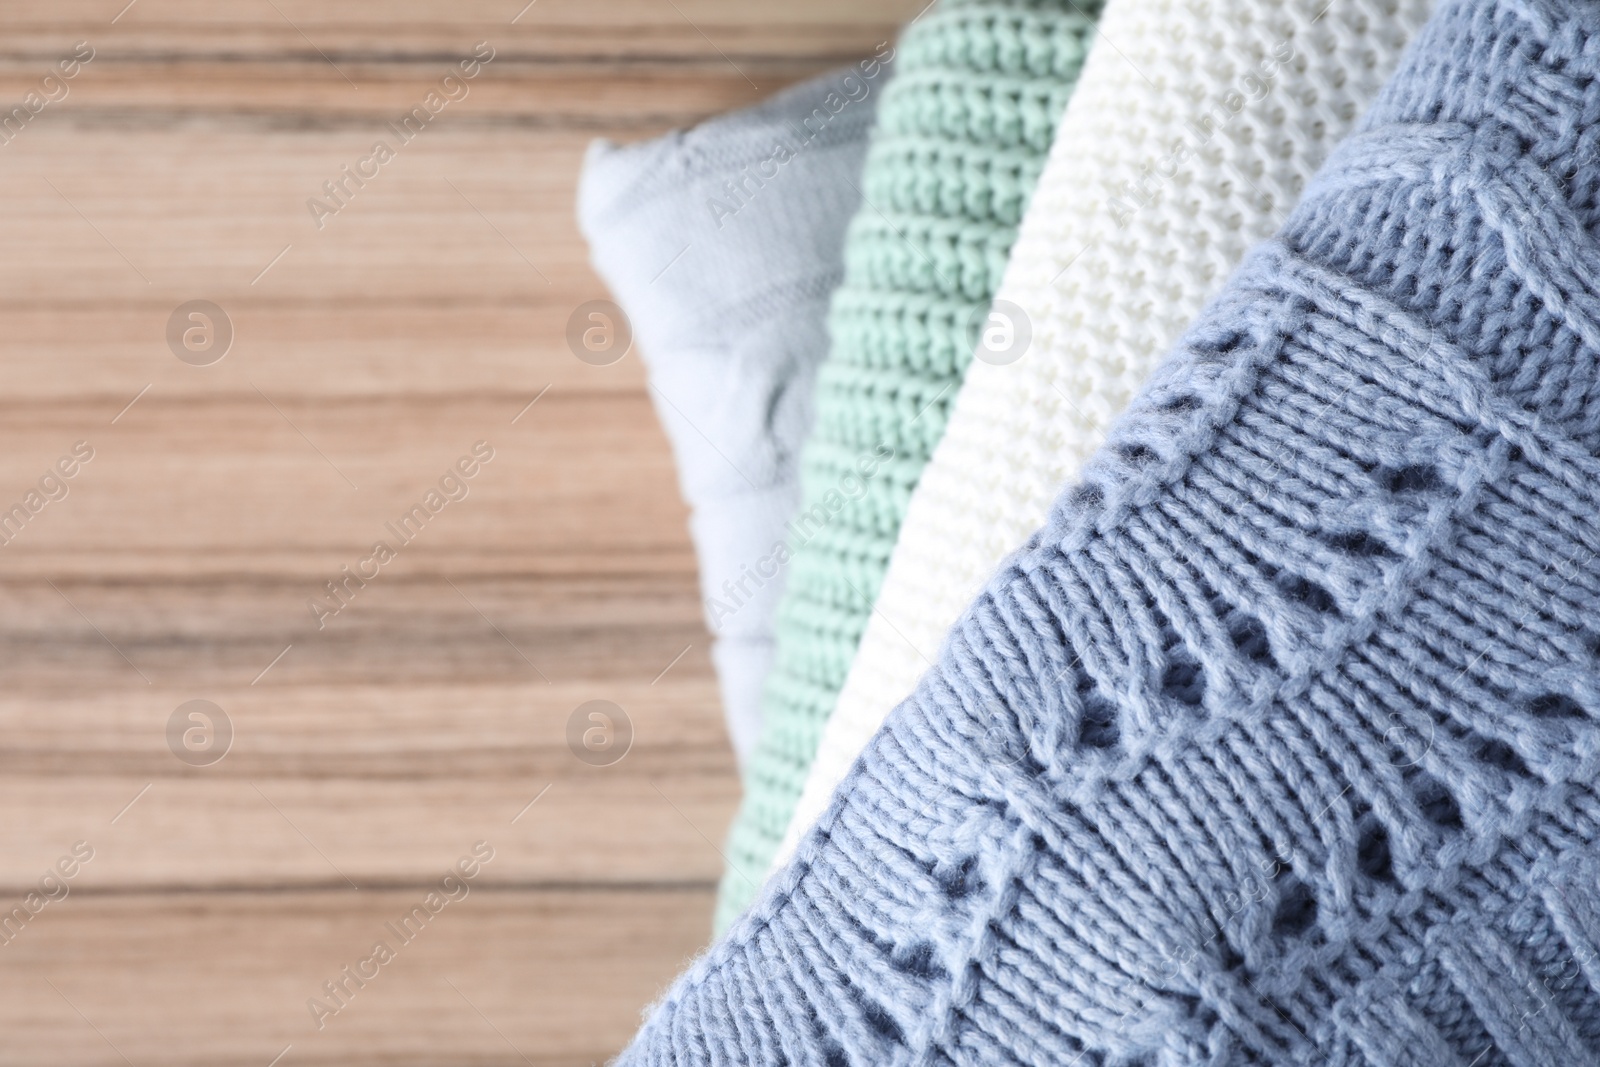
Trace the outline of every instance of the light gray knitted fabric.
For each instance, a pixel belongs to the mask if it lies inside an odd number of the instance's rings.
[[[650,378],[653,401],[674,449],[701,570],[701,586],[730,737],[741,764],[759,736],[762,686],[773,656],[772,620],[789,558],[785,528],[799,501],[797,450],[811,427],[814,374],[828,350],[826,319],[830,295],[842,278],[844,232],[860,201],[858,182],[877,99],[889,67],[874,57],[791,88],[763,104],[643,143],[620,147],[603,140],[591,144],[578,189],[578,217],[595,265],[629,318]]]

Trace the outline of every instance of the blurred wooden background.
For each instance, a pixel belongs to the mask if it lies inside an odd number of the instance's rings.
[[[0,151],[0,511],[17,501],[80,439],[94,459],[0,553],[0,913],[12,910],[73,842],[88,841],[95,857],[0,950],[0,1064],[580,1064],[603,1061],[624,1044],[649,1000],[706,941],[720,842],[739,792],[721,724],[675,477],[634,357],[593,368],[566,349],[565,322],[578,303],[603,296],[572,221],[573,178],[589,137],[635,138],[756,100],[801,77],[868,52],[923,4],[896,0],[408,0],[338,4],[305,0],[62,0],[0,4],[0,111],[8,111],[82,40],[96,57]],[[320,632],[306,604],[480,438],[497,451],[469,488]],[[306,1005],[480,839],[496,850],[473,886],[317,1031]],[[319,231],[305,202],[368,148],[482,39],[496,50],[483,74]],[[631,715],[637,741],[615,766],[587,767],[567,750],[567,716],[588,699],[611,699]],[[170,312],[192,298],[220,304],[237,334],[226,359],[205,368],[180,363],[164,342]],[[236,733],[226,758],[201,769],[167,750],[168,716],[195,697],[223,707]]]

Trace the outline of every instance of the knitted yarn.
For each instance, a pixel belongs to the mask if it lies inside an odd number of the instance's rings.
[[[621,147],[599,140],[590,146],[579,182],[578,214],[595,266],[627,314],[650,374],[651,396],[674,449],[700,567],[701,586],[730,739],[743,764],[759,735],[761,688],[773,658],[773,619],[783,577],[768,558],[799,503],[798,453],[811,421],[815,373],[827,351],[826,318],[829,297],[842,279],[844,232],[860,201],[859,176],[886,66],[874,58],[793,87],[765,103],[645,142]]]
[[[1032,344],[1020,361],[1006,365],[975,362],[954,406],[949,426],[914,493],[879,596],[777,859],[787,859],[867,740],[935,659],[950,627],[1004,558],[1045,521],[1052,498],[1073,477],[1159,360],[1253,245],[1275,232],[1322,161],[1375,96],[1431,7],[1431,0],[1143,0],[1111,0],[1099,25],[1111,47],[1093,51],[1066,112],[997,296],[1031,321]]]
[[[716,923],[721,929],[748,904],[789,821],[820,734],[856,649],[914,485],[941,434],[971,353],[972,325],[994,294],[1027,199],[1045,159],[1054,129],[1087,51],[1099,0],[944,0],[915,20],[898,44],[895,80],[884,90],[862,180],[864,204],[851,224],[845,251],[846,275],[831,310],[832,350],[818,374],[815,427],[802,455],[803,502],[785,544],[794,556],[778,616],[777,652],[765,694],[761,740],[745,776],[745,799],[729,835]]]
[[[886,720],[799,851],[735,928],[668,993],[622,1063],[1329,1065],[1336,1067],[1539,1067],[1600,1063],[1600,226],[1600,9],[1584,0],[1444,0],[1359,128],[1336,149],[1276,238],[1251,256],[1149,382],[1036,536],[1008,562],[959,621],[936,667]]]

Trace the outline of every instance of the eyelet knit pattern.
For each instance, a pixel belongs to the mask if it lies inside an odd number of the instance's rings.
[[[1160,359],[1253,246],[1280,227],[1314,173],[1375,97],[1432,6],[1428,0],[1136,0],[1112,0],[1099,23],[1109,47],[1094,50],[1068,106],[997,297],[1020,308],[1032,322],[1033,344],[1018,363],[974,363],[954,405],[949,426],[912,497],[875,607],[820,745],[777,861],[786,860],[872,734],[933,662],[952,625],[1004,559],[1041,525],[1060,486],[1072,480]]]
[[[801,456],[802,504],[785,541],[794,554],[777,616],[775,656],[763,703],[761,737],[744,773],[745,799],[730,834],[716,922],[719,931],[747,906],[782,836],[878,589],[912,489],[941,434],[971,354],[971,323],[992,298],[1058,121],[1089,47],[1098,0],[943,0],[910,26],[897,46],[894,78],[883,91],[861,185],[864,202],[845,239],[845,277],[831,308],[832,347],[817,376],[814,430]]]
[[[1252,255],[1162,365],[1040,531],[969,607],[934,669],[868,746],[816,828],[750,911],[658,1004],[622,1063],[1321,1065],[1340,1067],[1543,1067],[1600,1063],[1600,305],[1600,9],[1577,0],[1445,0],[1361,126],[1320,171],[1277,238]]]

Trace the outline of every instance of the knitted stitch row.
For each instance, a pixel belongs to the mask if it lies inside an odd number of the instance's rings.
[[[1329,152],[1372,101],[1433,4],[1429,0],[1111,0],[1099,26],[1114,47],[1093,50],[1066,112],[998,293],[1031,321],[1032,344],[1021,360],[1003,366],[977,361],[968,373],[944,434],[913,495],[873,613],[824,735],[778,859],[786,859],[871,735],[934,661],[951,625],[1004,559],[1044,522],[1058,488],[1073,478],[1159,360],[1253,245],[1275,232]]]
[[[1041,530],[964,614],[939,662],[868,747],[814,831],[744,919],[668,993],[621,1062],[625,1064],[1086,1064],[1433,1067],[1590,1065],[1600,1061],[1600,304],[1600,9],[1585,0],[1445,0],[1356,134],[1338,148],[1275,240],[1250,258],[1150,382]]]
[[[832,349],[817,375],[815,426],[801,457],[802,503],[787,544],[794,553],[776,624],[776,652],[763,703],[761,738],[745,773],[745,799],[729,836],[716,924],[720,930],[748,904],[790,820],[823,726],[853,657],[913,488],[937,441],[971,355],[971,321],[987,307],[1091,38],[1096,0],[944,0],[911,25],[898,45],[894,80],[884,89],[862,181],[863,204],[846,238],[845,279],[831,306]]]

